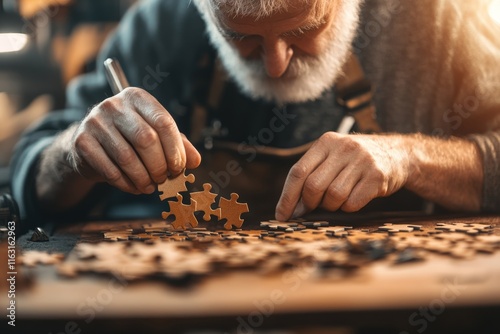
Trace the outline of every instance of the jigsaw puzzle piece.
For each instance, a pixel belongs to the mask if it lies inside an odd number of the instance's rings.
[[[412,232],[416,230],[419,230],[423,227],[420,225],[396,224],[386,223],[384,226],[378,227],[378,230],[382,231],[386,231],[390,233],[405,232]]]
[[[197,192],[192,192],[190,195],[192,200],[196,203],[195,207],[195,211],[203,211],[204,214],[203,219],[206,221],[210,221],[210,216],[212,215],[216,216],[220,221],[221,217],[221,208],[213,209],[212,206],[215,202],[215,198],[217,197],[217,194],[211,192],[212,188],[212,184],[206,183],[202,185],[205,190]]]
[[[192,174],[185,175],[186,170],[183,170],[183,172],[176,176],[171,178],[170,177],[163,183],[158,185],[158,190],[160,193],[159,197],[162,201],[168,198],[176,197],[178,193],[183,192],[187,190],[186,182],[193,183],[195,182],[195,176]]]
[[[227,219],[227,221],[224,225],[225,229],[230,230],[233,226],[237,228],[241,228],[244,221],[241,217],[241,214],[249,212],[248,203],[241,203],[237,202],[239,195],[232,192],[230,200],[223,198],[221,198],[219,202],[219,206],[221,210],[221,219]]]
[[[458,223],[453,223],[449,224],[443,223],[439,223],[435,226],[436,230],[443,230],[451,232],[462,232],[473,235],[480,233],[480,232],[485,233],[489,233],[493,231],[493,226],[485,224],[480,224]]]
[[[194,214],[196,204],[192,199],[190,205],[186,205],[182,203],[182,196],[179,194],[177,194],[177,201],[169,201],[170,211],[166,212],[162,212],[162,218],[166,219],[172,215],[176,217],[175,218],[171,225],[176,229],[185,229],[191,227],[193,228],[199,225]]]

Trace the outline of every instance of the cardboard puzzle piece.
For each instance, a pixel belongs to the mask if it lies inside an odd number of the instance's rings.
[[[416,230],[420,230],[423,226],[419,225],[397,224],[386,223],[385,225],[377,228],[381,231],[386,231],[390,233],[405,232],[412,232]]]
[[[305,221],[301,223],[308,228],[314,228],[327,227],[330,225],[329,222],[325,221]]]
[[[21,259],[21,263],[27,266],[32,267],[38,264],[56,264],[61,262],[64,258],[64,254],[58,253],[53,253],[53,254],[45,252],[39,251],[27,251],[22,254]]]
[[[168,178],[164,183],[158,185],[158,190],[160,193],[159,197],[162,201],[168,198],[176,197],[179,192],[183,192],[187,190],[186,182],[193,183],[195,182],[195,176],[192,174],[185,175],[186,169],[183,172],[176,176],[172,178]]]
[[[466,242],[472,242],[474,241],[473,237],[463,233],[451,232],[449,233],[443,233],[437,234],[433,237],[436,239],[445,240],[455,243],[463,241]]]
[[[194,227],[198,226],[198,222],[194,214],[196,204],[192,199],[190,205],[186,205],[182,203],[182,196],[179,194],[177,194],[177,201],[169,201],[170,211],[166,212],[162,212],[162,218],[166,219],[172,215],[174,215],[175,219],[172,223],[173,229],[185,229],[190,227],[194,228]]]
[[[493,231],[493,226],[485,224],[479,224],[457,223],[453,223],[449,224],[443,223],[438,223],[435,228],[438,230],[443,230],[451,232],[463,232],[468,234],[475,235],[481,232],[484,233],[489,233]]]
[[[500,236],[498,235],[482,235],[477,237],[477,240],[483,243],[488,244],[495,245],[499,247],[500,247]]]
[[[335,236],[340,237],[344,237],[351,242],[358,242],[368,240],[384,240],[388,239],[388,235],[384,233],[379,233],[373,232],[373,233],[366,230],[356,230],[352,229],[351,230],[347,230],[346,229],[347,235],[342,236],[343,232],[335,234]]]
[[[275,220],[271,220],[269,221],[264,221],[260,223],[260,227],[272,230],[282,230],[286,232],[290,232],[303,230],[307,227],[297,222],[284,222]]]
[[[241,217],[241,214],[249,212],[248,203],[241,203],[237,202],[239,195],[232,192],[230,200],[223,198],[221,198],[219,202],[219,206],[221,210],[221,219],[227,219],[227,221],[224,225],[225,229],[230,230],[233,226],[240,229],[244,221]]]
[[[343,235],[347,236],[349,234],[345,234],[343,233],[347,233],[348,230],[352,230],[354,228],[350,226],[329,226],[327,227],[319,227],[318,230],[323,231],[328,236],[338,236]]]
[[[394,247],[399,250],[404,250],[409,248],[412,249],[425,249],[425,246],[431,238],[427,236],[420,236],[413,234],[401,234],[397,235],[393,235],[389,237],[394,243]]]
[[[212,185],[208,183],[203,184],[204,191],[194,192],[190,193],[191,200],[195,202],[195,211],[203,211],[204,214],[202,218],[206,221],[210,221],[210,215],[216,216],[220,221],[221,217],[221,208],[213,209],[212,206],[215,202],[215,198],[217,197],[217,194],[211,192]]]

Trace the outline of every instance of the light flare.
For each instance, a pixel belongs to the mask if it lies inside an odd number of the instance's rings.
[[[500,24],[500,0],[493,0],[490,5],[489,8],[489,14],[492,19],[497,23]]]
[[[27,45],[28,41],[28,35],[20,33],[0,33],[0,53],[15,52],[22,50]]]

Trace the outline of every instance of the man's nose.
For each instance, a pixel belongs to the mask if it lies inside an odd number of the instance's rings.
[[[272,78],[280,78],[286,71],[293,55],[293,51],[287,42],[282,39],[278,38],[273,40],[264,41],[263,48],[263,53],[262,57],[266,68],[267,74]]]

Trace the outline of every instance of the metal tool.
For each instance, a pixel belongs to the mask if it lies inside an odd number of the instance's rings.
[[[131,86],[130,85],[126,77],[120,64],[117,59],[111,58],[105,59],[104,66],[107,80],[112,90],[113,94],[118,94],[126,88]]]
[[[41,227],[37,227],[32,235],[30,239],[30,241],[37,242],[45,242],[49,241],[49,237],[47,234]]]

